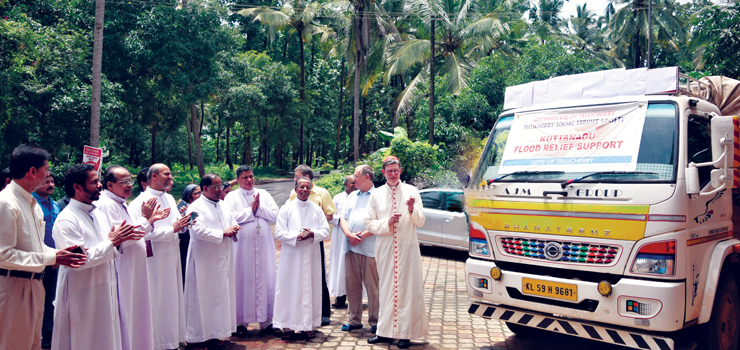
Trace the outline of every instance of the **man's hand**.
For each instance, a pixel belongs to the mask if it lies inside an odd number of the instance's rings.
[[[134,226],[126,223],[125,219],[118,227],[112,225],[108,238],[112,242],[114,246],[118,246],[122,243],[131,240],[136,240],[141,239],[144,235],[144,233],[140,231],[135,230],[141,226],[138,225]]]
[[[179,232],[184,228],[189,226],[189,215],[185,216],[184,216],[176,221],[173,225],[174,232]]]
[[[307,240],[308,239],[313,237],[314,236],[314,232],[312,230],[305,228],[304,228],[302,232],[299,235],[297,239],[299,241]]]
[[[393,213],[389,219],[389,225],[393,225],[393,224],[397,223],[402,215],[403,214],[397,213]]]
[[[169,208],[161,210],[158,208],[161,206],[157,206],[157,211],[147,220],[152,224],[157,221],[165,218],[168,217],[171,211],[171,208]]]
[[[57,250],[56,255],[56,265],[61,265],[73,268],[78,268],[86,263],[86,255],[77,253],[70,252],[78,247],[78,245],[74,245],[63,249]]]
[[[142,202],[142,206],[141,213],[142,211],[142,216],[148,220],[150,219],[153,214],[157,211],[159,207],[157,204],[156,198],[153,197],[148,200],[143,203]]]
[[[260,204],[260,196],[259,191],[257,194],[253,196],[254,200],[251,207],[252,209],[253,214],[254,212],[255,214],[258,209]]]
[[[224,236],[227,237],[232,237],[236,236],[238,232],[241,228],[239,225],[235,225],[228,227],[224,232]]]
[[[412,196],[412,197],[408,198],[410,199],[406,202],[406,204],[408,207],[409,214],[410,213],[412,213],[414,209],[414,205],[416,200],[416,198]]]
[[[359,236],[361,232],[357,232],[359,233],[351,233],[348,235],[346,235],[350,245],[353,247],[357,246],[358,244],[362,243],[363,239],[359,237]]]

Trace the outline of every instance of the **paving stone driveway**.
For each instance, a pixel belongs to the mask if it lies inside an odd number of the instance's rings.
[[[425,301],[429,324],[429,333],[425,338],[412,340],[412,349],[528,349],[547,350],[570,349],[605,349],[614,350],[626,348],[550,333],[543,333],[538,336],[523,339],[512,334],[504,323],[497,320],[486,320],[480,317],[470,316],[467,312],[469,301],[465,287],[465,262],[468,252],[460,252],[442,248],[430,247],[421,247],[425,284]],[[331,324],[317,330],[315,339],[289,342],[270,336],[261,336],[253,326],[249,327],[250,333],[246,338],[231,337],[230,349],[323,349],[350,350],[397,349],[396,345],[369,345],[366,340],[372,335],[367,324],[367,312],[363,316],[364,329],[350,332],[341,331],[341,326],[346,320],[346,309],[333,309]]]

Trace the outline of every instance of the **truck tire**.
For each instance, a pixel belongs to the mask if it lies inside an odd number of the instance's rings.
[[[738,286],[731,270],[725,268],[721,272],[713,305],[711,317],[708,323],[703,325],[699,337],[699,348],[705,350],[737,350],[740,331],[740,298],[738,294]]]
[[[543,332],[538,329],[521,325],[516,323],[510,322],[505,322],[507,327],[515,334],[519,337],[523,338],[528,337],[539,335]]]

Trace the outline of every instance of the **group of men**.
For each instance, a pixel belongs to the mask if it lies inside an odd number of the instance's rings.
[[[287,340],[314,337],[314,330],[327,322],[329,298],[322,241],[330,237],[330,221],[335,224],[332,240],[329,281],[333,293],[341,299],[344,290],[349,307],[345,332],[361,328],[363,286],[367,293],[369,310],[368,321],[375,336],[367,341],[372,344],[397,340],[400,348],[410,347],[409,339],[421,337],[427,333],[420,254],[414,229],[425,222],[417,188],[400,182],[401,163],[392,155],[382,162],[387,184],[375,189],[373,168],[361,164],[345,182],[347,191],[332,200],[327,191],[313,184],[313,173],[307,165],[297,167],[292,196],[280,209],[267,191],[255,188],[254,171],[247,165],[236,169],[238,188],[224,197],[224,180],[210,172],[200,179],[201,196],[180,211],[170,192],[174,178],[166,164],[154,164],[135,180],[146,188],[128,204],[135,181],[125,167],[108,165],[101,177],[91,165],[81,164],[70,167],[64,175],[64,189],[69,201],[63,210],[50,199],[55,187],[49,172],[48,153],[36,145],[24,144],[12,151],[9,167],[12,179],[0,194],[0,349],[177,349],[183,341],[192,349],[221,348],[223,339],[235,334],[245,335],[248,324],[259,323],[260,332],[272,332]],[[179,236],[188,231],[190,239],[184,267],[181,262]],[[275,239],[282,243],[281,258],[277,265]],[[275,223],[274,238],[269,224]]]

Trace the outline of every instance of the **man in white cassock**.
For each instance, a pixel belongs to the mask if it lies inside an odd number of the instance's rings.
[[[222,179],[216,174],[207,172],[201,179],[202,196],[189,205],[188,214],[196,213],[198,219],[191,227],[185,283],[186,342],[209,348],[223,346],[219,339],[230,337],[232,332],[236,331],[235,278],[233,243],[240,228],[233,216],[229,207],[220,200],[223,189]]]
[[[123,350],[140,350],[153,349],[152,320],[152,315],[149,291],[148,273],[146,264],[147,244],[144,240],[134,240],[123,243],[119,250],[123,254],[114,261],[117,273],[118,291],[122,344]],[[119,226],[123,221],[140,226],[139,230],[145,232],[151,232],[151,224],[169,215],[169,209],[158,210],[155,197],[142,204],[142,217],[135,221],[131,218],[126,201],[131,195],[133,184],[132,176],[127,169],[118,165],[109,165],[103,175],[103,191],[99,199],[94,204],[97,210],[105,214],[110,224]]]
[[[105,214],[94,207],[93,202],[99,198],[102,187],[97,172],[91,164],[79,164],[69,168],[65,175],[65,191],[71,199],[67,207],[60,213],[53,229],[53,236],[56,246],[63,247],[78,245],[87,252],[87,263],[76,270],[62,266],[59,271],[56,295],[54,325],[51,348],[56,350],[79,349],[122,349],[116,274],[113,260],[125,253],[120,251],[122,243],[143,238],[143,232],[135,231],[138,227],[127,223],[114,227],[110,225]]]
[[[282,242],[281,254],[278,268],[275,299],[275,306],[273,323],[275,327],[283,329],[282,338],[288,340],[295,337],[294,331],[302,331],[304,338],[314,338],[314,328],[321,326],[322,306],[321,256],[318,243],[329,237],[329,226],[323,211],[320,207],[308,200],[314,183],[307,177],[300,177],[295,184],[296,200],[286,203],[279,211],[275,229],[275,238]]]
[[[331,221],[333,227],[331,237],[331,244],[328,275],[327,282],[329,294],[335,296],[335,303],[331,305],[336,308],[346,308],[347,294],[345,286],[345,261],[346,238],[340,226],[340,218],[344,216],[344,206],[349,194],[355,190],[355,181],[352,175],[345,177],[344,182],[345,190],[339,193],[333,197],[333,202],[337,210],[337,215],[334,215]]]
[[[149,169],[147,177],[149,186],[129,205],[129,215],[135,220],[142,218],[142,205],[154,197],[158,205],[162,210],[170,209],[169,215],[153,224],[150,232],[146,233],[144,240],[151,243],[147,245],[147,267],[149,283],[149,290],[152,313],[152,327],[154,349],[177,349],[181,341],[185,341],[185,320],[183,286],[178,233],[188,226],[188,217],[182,216],[177,209],[175,199],[166,192],[172,189],[173,179],[170,169],[165,164],[154,164]]]
[[[402,170],[398,158],[389,155],[382,163],[382,171],[387,180],[385,185],[378,188],[371,194],[367,207],[366,228],[376,236],[375,253],[379,282],[379,316],[376,336],[368,339],[369,344],[389,342],[393,339],[399,339],[397,346],[402,349],[410,346],[410,339],[422,337],[427,334],[428,326],[424,303],[423,276],[419,246],[415,229],[424,225],[425,218],[419,193],[416,187],[401,182],[400,177]]]
[[[238,335],[242,336],[246,335],[248,324],[258,322],[263,333],[271,331],[275,296],[276,270],[276,247],[269,223],[276,221],[279,209],[272,197],[266,190],[254,188],[255,180],[252,168],[246,165],[241,165],[236,171],[239,188],[226,196],[225,202],[230,206],[235,219],[241,227],[238,242],[234,243],[234,256],[236,264],[236,309],[237,331]]]

